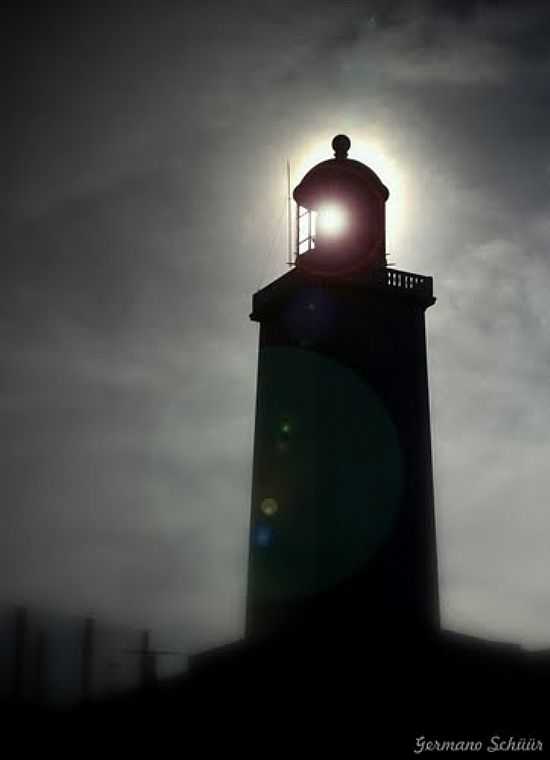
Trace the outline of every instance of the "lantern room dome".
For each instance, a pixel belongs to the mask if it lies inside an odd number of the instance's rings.
[[[334,158],[321,162],[308,171],[293,193],[296,204],[296,266],[311,274],[346,276],[359,272],[384,268],[386,264],[385,239],[385,204],[390,192],[372,169],[359,161],[347,157],[352,143],[346,135],[337,135],[333,140]]]
[[[293,196],[297,203],[307,208],[314,208],[330,193],[356,196],[366,194],[373,194],[377,196],[384,202],[389,198],[389,192],[376,173],[364,163],[347,157],[347,152],[351,144],[346,135],[337,135],[332,142],[332,146],[335,152],[335,157],[321,162],[308,171],[294,191]]]

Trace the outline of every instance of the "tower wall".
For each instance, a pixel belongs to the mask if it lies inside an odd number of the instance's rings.
[[[251,634],[286,626],[321,626],[325,629],[352,629],[358,632],[396,625],[435,626],[439,625],[429,410],[424,312],[433,302],[430,278],[385,270],[362,282],[335,283],[294,270],[255,295],[251,318],[260,323],[260,338],[254,455],[246,631]]]

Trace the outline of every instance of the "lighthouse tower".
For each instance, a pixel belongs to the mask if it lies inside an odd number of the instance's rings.
[[[260,324],[247,602],[247,634],[252,636],[282,629],[364,633],[395,628],[435,629],[439,624],[439,614],[425,327],[425,310],[434,303],[431,277],[387,268],[385,244],[385,205],[390,192],[368,166],[348,157],[351,141],[341,134],[333,139],[334,157],[311,168],[293,192],[296,208],[296,241],[294,266],[289,272],[255,294],[251,319]]]

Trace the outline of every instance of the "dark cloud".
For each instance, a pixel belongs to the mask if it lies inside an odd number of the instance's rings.
[[[113,619],[177,632],[196,645],[236,635],[242,628],[257,332],[248,321],[251,291],[285,269],[284,167],[287,157],[296,165],[309,142],[329,139],[340,130],[380,145],[398,168],[403,188],[391,187],[390,204],[402,201],[405,211],[393,258],[400,267],[435,274],[438,303],[428,317],[440,551],[445,619],[452,625],[528,641],[545,640],[549,614],[543,581],[549,524],[545,516],[548,344],[548,186],[549,180],[547,11],[541,3],[444,2],[223,4],[215,2],[96,7],[22,5],[11,20],[10,154],[7,163],[0,307],[3,360],[0,405],[3,413],[5,490],[2,595],[82,611],[85,607]]]

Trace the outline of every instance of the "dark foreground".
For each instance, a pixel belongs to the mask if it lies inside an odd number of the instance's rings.
[[[34,741],[43,748],[67,745],[74,757],[89,749],[109,751],[117,744],[129,754],[148,748],[159,752],[170,747],[180,756],[208,753],[210,749],[248,754],[276,749],[286,754],[328,752],[337,757],[395,757],[432,756],[457,752],[498,756],[550,756],[550,660],[547,654],[532,655],[512,646],[499,645],[447,634],[404,636],[383,632],[368,638],[339,640],[317,634],[281,636],[252,644],[237,643],[196,658],[189,674],[149,690],[83,706],[68,712],[56,713],[28,706],[4,706],[5,728],[16,731],[19,747]]]

